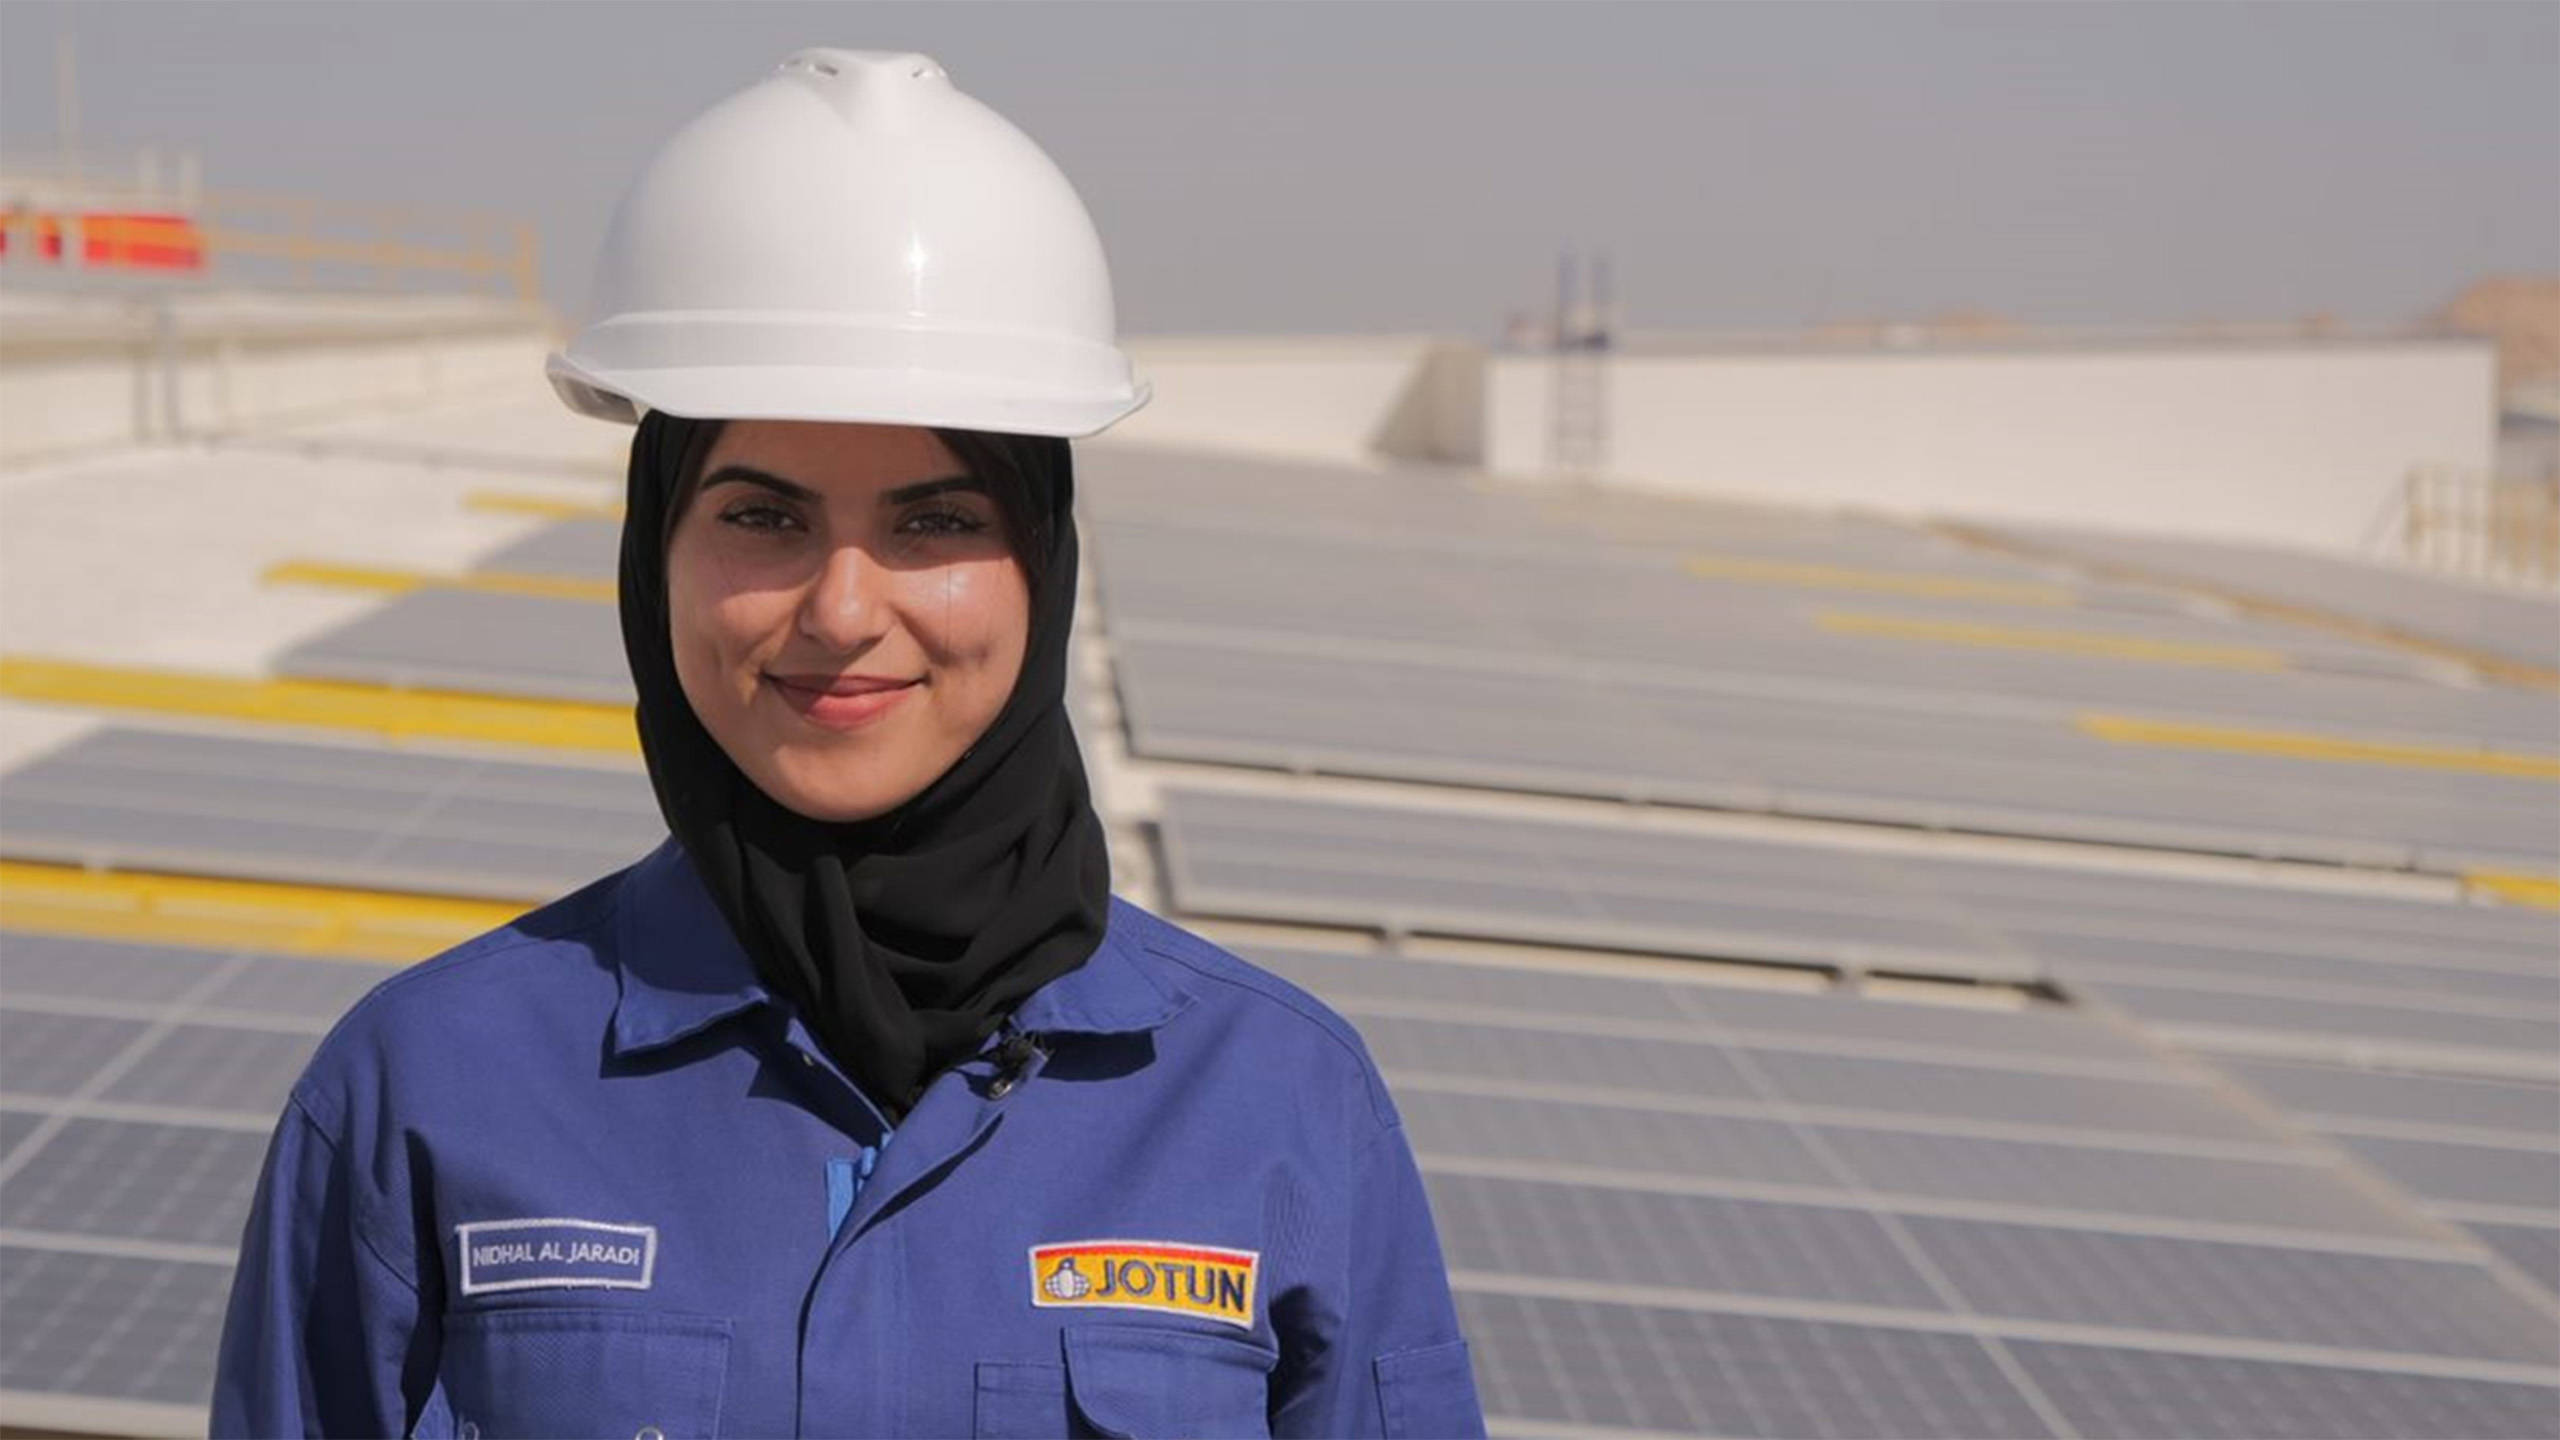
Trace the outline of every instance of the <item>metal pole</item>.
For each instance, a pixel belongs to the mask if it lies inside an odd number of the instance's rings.
[[[164,291],[158,298],[156,323],[162,386],[162,431],[164,438],[174,441],[183,437],[183,427],[180,408],[182,355],[173,296]]]
[[[76,82],[75,41],[72,31],[67,27],[57,38],[56,71],[57,95],[57,129],[61,155],[62,178],[66,185],[75,182],[78,176],[78,112]]]

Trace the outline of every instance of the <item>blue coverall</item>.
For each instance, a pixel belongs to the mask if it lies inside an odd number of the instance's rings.
[[[673,839],[634,866],[385,981],[336,1024],[292,1092],[272,1141],[245,1234],[221,1346],[211,1429],[221,1435],[617,1436],[1482,1435],[1483,1423],[1419,1174],[1387,1091],[1354,1030],[1311,996],[1116,897],[1105,941],[1084,965],[1034,992],[975,1057],[943,1073],[892,1133],[787,1006],[768,992]]]

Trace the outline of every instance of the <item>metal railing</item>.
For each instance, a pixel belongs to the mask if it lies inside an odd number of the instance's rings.
[[[0,175],[0,260],[22,279],[41,272],[66,279],[140,272],[269,288],[402,290],[457,289],[539,301],[538,245],[534,226],[513,217],[467,209],[349,205],[306,196],[205,190],[188,181],[181,202],[174,193],[147,194],[129,184],[35,172],[14,166]]]
[[[379,289],[400,288],[404,280],[424,276],[459,277],[473,289],[539,300],[538,247],[533,225],[484,211],[332,204],[311,197],[208,191],[198,220],[211,250],[219,260],[276,266],[288,283],[304,287],[357,276]]]
[[[2412,565],[2469,579],[2545,589],[2560,589],[2560,472],[2522,477],[2459,467],[2437,466],[2417,468],[2406,476],[2396,511],[2397,545],[2401,558]]]

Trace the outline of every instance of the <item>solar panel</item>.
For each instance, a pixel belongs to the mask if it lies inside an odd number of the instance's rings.
[[[12,1318],[0,1331],[0,1392],[103,1396],[201,1407],[213,1388],[215,1351],[230,1283],[230,1266],[0,1244],[0,1311]]]
[[[2299,604],[2493,652],[2517,661],[2560,667],[2560,604],[2519,590],[2467,584],[2404,566],[2268,546],[2016,526],[2008,532],[2066,553],[2113,565],[2125,565],[2162,578],[2225,587],[2236,593]]]
[[[1108,519],[1089,527],[1116,639],[1152,623],[1231,633],[1238,648],[1263,635],[1325,638],[1348,658],[1363,644],[1429,645],[1447,651],[1529,654],[1698,672],[1818,677],[1925,696],[2002,697],[2318,727],[2350,714],[2369,732],[2498,739],[2548,748],[2548,731],[2522,697],[2413,682],[2408,655],[2300,629],[2166,613],[1991,610],[1931,597],[1813,592],[1777,585],[1714,587],[1684,569],[1679,551],[1632,557],[1614,550],[1485,553],[1452,547],[1359,545],[1271,526],[1240,534],[1192,526],[1128,525]],[[1952,644],[1821,629],[1807,617],[1824,609],[2101,636],[2108,632],[2171,644],[2211,644],[2290,657],[2293,668],[2144,663],[2067,648]]]
[[[1235,946],[1246,958],[1346,1005],[1383,1000],[1488,1008],[1535,1017],[1573,1015],[1644,1020],[1693,1019],[1724,1037],[1738,1040],[1867,1042],[1905,1056],[1967,1058],[1988,1052],[2069,1062],[2114,1061],[2152,1071],[2156,1055],[2132,1037],[2057,1004],[1976,1010],[1924,1003],[1879,1003],[1853,995],[1785,993],[1719,985],[1637,979],[1584,968],[1541,969],[1372,953],[1327,953],[1246,940]]]
[[[1785,1120],[1669,1113],[1637,1108],[1436,1091],[1428,1086],[1406,1086],[1399,1093],[1399,1106],[1414,1147],[1429,1155],[1529,1162],[1546,1167],[1572,1165],[1672,1177],[1706,1176],[1751,1182],[1830,1188],[1838,1179]]]
[[[2025,978],[2033,969],[1983,949],[1979,937],[1924,901],[1862,881],[1878,864],[1872,857],[1671,832],[1647,837],[1659,879],[1622,875],[1612,863],[1578,849],[1618,839],[1603,827],[1527,821],[1488,826],[1475,816],[1342,806],[1168,787],[1163,797],[1167,881],[1178,904],[1190,911],[1685,952]]]
[[[2266,1129],[2216,1099],[2210,1092],[2164,1073],[2151,1082],[2039,1072],[2029,1079],[2007,1070],[1748,1048],[1749,1060],[1781,1097],[1809,1104],[2053,1126],[2073,1130],[2274,1142]]]
[[[2011,1341],[2010,1348],[2036,1385],[2051,1397],[2078,1433],[2093,1440],[2368,1440],[2375,1436],[2462,1436],[2469,1440],[2549,1440],[2560,1420],[2560,1389],[2551,1385],[2030,1341]]]
[[[2540,1226],[2472,1221],[2466,1227],[2485,1241],[2504,1259],[2538,1283],[2556,1299],[2560,1299],[2560,1226]]]
[[[2175,1333],[2280,1341],[2362,1351],[2449,1356],[2527,1364],[2547,1363],[2560,1346],[2560,1319],[2508,1292],[2478,1265],[1921,1217],[1904,1221],[1929,1259],[1978,1313]]]
[[[2379,894],[2163,877],[2112,869],[1918,861],[1909,865],[1918,881],[2002,930],[2240,946],[2315,957],[2328,953],[2390,963],[2546,974],[2559,950],[2548,914],[2528,908],[2455,904]]]
[[[316,1037],[308,1033],[201,1024],[174,1025],[143,1057],[102,1092],[102,1098],[135,1103],[233,1111],[271,1121],[282,1109],[288,1092],[315,1047]]]
[[[38,1111],[0,1107],[0,1162],[4,1162],[9,1154],[45,1122],[46,1116]]]
[[[0,777],[0,848],[16,858],[86,861],[104,857],[125,868],[279,879],[541,902],[620,867],[658,842],[665,829],[645,777],[638,773],[317,744],[109,728],[89,735]]]
[[[2443,1201],[2544,1211],[2560,1221],[2560,1146],[2541,1148],[2507,1147],[2357,1135],[2336,1136],[2336,1141],[2416,1195]]]
[[[2457,963],[2461,956],[2407,957],[2391,960],[2273,948],[2258,944],[2025,930],[2014,932],[2019,942],[2074,974],[2134,983],[2148,982],[2232,993],[2295,994],[2434,1009],[2443,1001],[2501,1007],[2510,1014],[2547,1014],[2560,1024],[2560,971],[2525,973],[2499,968],[2474,968]]]
[[[2547,918],[2460,905],[1837,850],[1726,837],[1527,819],[1487,827],[1473,814],[1170,788],[1162,803],[1167,887],[1183,908],[1217,914],[1655,949],[1708,956],[1903,969],[1981,979],[2033,978],[2045,966],[2169,1033],[2222,1050],[2359,1059],[2387,1051],[2421,1062],[2469,1064],[2523,1076],[2551,1071],[2560,1048],[2560,1017],[2429,988],[2432,977],[2450,968],[2539,986],[2551,974],[2555,948]],[[2312,958],[2330,944],[2367,965],[2405,969],[2391,1005],[2349,1000],[2281,977],[2246,992],[2114,979],[2154,946],[2182,964],[2177,947],[2198,943]],[[1620,877],[1608,847],[1643,844],[1652,857],[1639,879]],[[2072,967],[2080,937],[2098,937],[2109,958],[2093,973]],[[1687,899],[1673,876],[1691,876]]]
[[[15,1010],[0,1010],[0,1054],[7,1058],[0,1070],[0,1091],[16,1096],[63,1097],[80,1089],[108,1061],[150,1029],[147,1021],[72,1014],[32,1014]]]
[[[2068,713],[1918,713],[1827,696],[1716,695],[1602,675],[1534,675],[1333,652],[1258,654],[1229,637],[1178,644],[1140,633],[1115,638],[1115,660],[1135,750],[1142,755],[1903,823],[2401,866],[2420,852],[2475,864],[2520,864],[2557,854],[2539,786],[2501,777],[2383,769],[2343,795],[2326,767],[2280,757],[2126,747],[2075,728]]]
[[[1708,1095],[1750,1097],[1754,1090],[1726,1058],[1706,1043],[1561,1033],[1534,1028],[1507,1028],[1368,1014],[1355,1022],[1378,1064],[1396,1070],[1497,1079],[1520,1079],[1665,1097]]]
[[[1876,1219],[1858,1210],[1438,1173],[1426,1177],[1436,1223],[1451,1268],[1597,1284],[1686,1288],[1707,1295],[1750,1296],[1938,1311],[1937,1296]]]
[[[1484,1007],[1533,1018],[1558,1015],[1651,1020],[1677,1011],[1673,984],[1599,973],[1576,974],[1491,965],[1413,961],[1389,955],[1333,953],[1246,941],[1232,947],[1254,963],[1310,989],[1341,999],[1361,998]]]
[[[2162,1032],[2176,1034],[2212,1048],[2212,1033],[2235,1031],[2316,1038],[2323,1052],[2351,1059],[2391,1046],[2413,1055],[2436,1051],[2480,1051],[2491,1064],[2502,1051],[2522,1068],[2560,1075],[2560,1019],[2354,1003],[2295,995],[2259,996],[2092,979],[2083,982],[2087,990],[2126,1008]]]
[[[227,958],[213,951],[0,929],[0,1002],[13,1007],[34,1000],[166,1002],[215,971]]]
[[[621,525],[618,520],[575,518],[550,523],[487,555],[475,569],[492,572],[541,575],[575,579],[612,580],[617,576]]]
[[[360,682],[404,688],[626,705],[633,700],[616,607],[589,602],[455,589],[430,589],[398,596],[374,611],[291,647],[275,660],[276,673],[292,677]]]
[[[37,1148],[9,1178],[8,1213],[14,1230],[134,1238],[210,1247],[225,1253],[237,1247],[266,1145],[266,1135],[191,1126],[74,1117]]]
[[[1826,1125],[1816,1132],[1863,1182],[1890,1197],[1921,1197],[2103,1216],[2154,1217],[2193,1224],[2239,1226],[2299,1235],[2418,1239],[2427,1234],[2410,1215],[2357,1191],[2334,1168],[2274,1152],[2259,1158],[2169,1153]]]
[[[2053,1434],[1979,1341],[1960,1335],[1487,1291],[1461,1284],[1457,1298],[1461,1326],[1475,1347],[1485,1409],[1536,1434],[1538,1425],[1614,1427],[1635,1431],[1802,1440],[1971,1440]]]
[[[2366,1120],[2507,1132],[2523,1138],[2560,1143],[2560,1084],[2488,1080],[2342,1067],[2233,1060],[2222,1067],[2257,1092],[2302,1115],[2320,1120]]]
[[[303,1030],[315,1034],[387,975],[381,966],[332,960],[255,955],[201,1001],[201,1012],[221,1011],[228,1017],[257,1016],[274,1028]]]
[[[10,1424],[147,1433],[200,1432],[233,1255],[283,1094],[327,1023],[391,970],[382,965],[264,956],[11,931],[0,936],[0,1090],[18,1101],[0,1112],[0,1207],[9,1234],[0,1257],[0,1385]],[[94,1114],[56,1104],[74,1093]]]

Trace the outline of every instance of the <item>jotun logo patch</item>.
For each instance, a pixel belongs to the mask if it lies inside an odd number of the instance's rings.
[[[1200,1316],[1251,1329],[1258,1252],[1168,1242],[1105,1239],[1036,1246],[1029,1251],[1033,1304],[1040,1307],[1107,1306]]]

